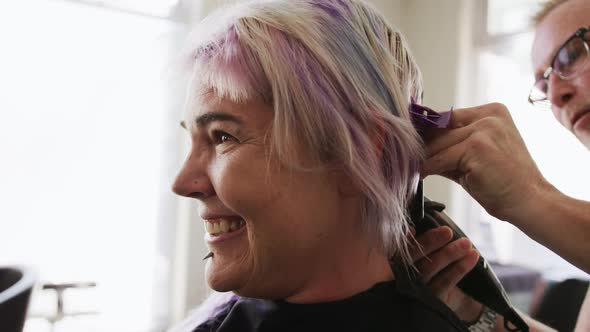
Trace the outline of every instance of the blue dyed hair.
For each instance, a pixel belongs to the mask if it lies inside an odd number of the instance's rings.
[[[207,91],[212,91],[220,97],[239,102],[257,98],[274,107],[271,148],[286,165],[299,167],[293,146],[302,144],[316,161],[315,167],[329,167],[335,163],[344,168],[363,195],[362,224],[364,233],[378,249],[391,256],[395,255],[409,265],[407,208],[418,179],[418,166],[423,157],[423,146],[408,112],[410,99],[420,100],[422,91],[420,73],[401,34],[374,8],[361,0],[256,0],[227,7],[208,17],[195,30],[186,57],[191,78],[189,86],[189,102],[196,100]]]

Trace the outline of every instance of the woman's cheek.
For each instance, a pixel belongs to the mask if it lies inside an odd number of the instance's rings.
[[[235,155],[230,157],[218,160],[216,164],[213,172],[215,179],[216,194],[225,206],[241,216],[246,217],[254,213],[262,207],[266,206],[271,195],[268,191],[270,187],[268,184],[269,178],[266,166],[255,160],[245,160],[238,155]]]

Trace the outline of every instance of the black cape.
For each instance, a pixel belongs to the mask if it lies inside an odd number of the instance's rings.
[[[450,309],[441,302],[423,285],[397,278],[397,280],[379,283],[368,290],[343,300],[331,302],[310,304],[294,304],[283,301],[277,301],[247,298],[238,298],[228,302],[218,314],[196,328],[193,332],[274,332],[335,331],[392,332],[396,331],[439,332],[454,331],[469,332],[467,328]]]

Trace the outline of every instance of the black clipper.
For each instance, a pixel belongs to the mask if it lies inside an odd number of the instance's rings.
[[[512,331],[516,331],[529,332],[529,327],[512,306],[504,289],[491,267],[481,254],[475,267],[458,283],[458,287],[465,293],[481,303],[504,317],[504,325],[507,330]],[[430,200],[423,195],[423,184],[420,180],[417,192],[410,207],[410,215],[416,231],[416,235],[420,235],[426,231],[441,226],[447,226],[451,228],[453,232],[453,240],[460,238],[467,237],[463,232],[444,211],[445,207],[443,204]],[[515,327],[510,327],[509,322]]]

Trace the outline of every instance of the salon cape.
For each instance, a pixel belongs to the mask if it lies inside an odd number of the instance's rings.
[[[305,304],[296,304],[279,301],[245,298],[236,298],[229,302],[213,317],[195,329],[194,332],[269,332],[338,331],[387,332],[402,331],[433,332],[457,331],[468,332],[467,328],[451,310],[441,302],[424,286],[399,277],[395,280],[378,283],[368,290],[343,300],[323,303]]]

